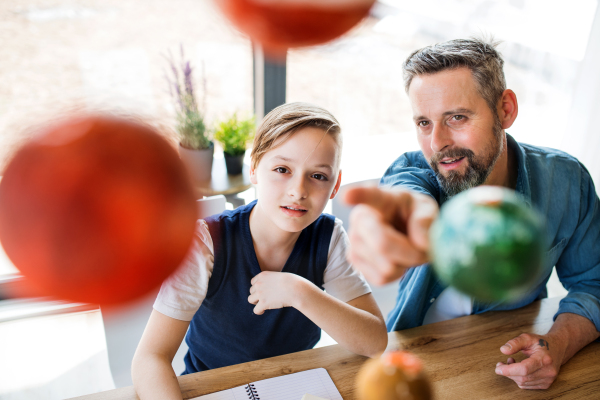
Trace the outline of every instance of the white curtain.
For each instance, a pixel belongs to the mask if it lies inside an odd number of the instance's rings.
[[[573,99],[569,117],[569,122],[564,137],[562,148],[566,151],[579,159],[588,169],[595,183],[596,191],[600,194],[600,3],[596,9],[595,16],[590,35],[585,56],[581,64],[579,74],[573,94]]]

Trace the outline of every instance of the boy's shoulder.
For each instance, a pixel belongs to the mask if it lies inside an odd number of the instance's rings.
[[[216,214],[203,218],[209,225],[227,220],[233,220],[241,217],[251,212],[252,209],[256,203],[256,199],[254,201],[246,205],[237,208],[232,210],[226,210],[218,214]]]
[[[307,227],[304,229],[307,229],[313,226],[324,225],[333,227],[335,223],[336,219],[336,217],[330,214],[326,213],[321,213],[321,215],[312,223]]]
[[[307,235],[313,236],[315,235],[324,239],[331,238],[336,224],[336,220],[342,223],[332,215],[326,213],[322,213],[315,221],[305,228],[304,228],[303,232],[309,233]]]
[[[315,222],[321,219],[326,220],[330,222],[334,222],[340,219],[338,219],[333,215],[326,213],[322,213],[317,219]]]
[[[208,217],[203,218],[208,224],[213,223],[229,219],[234,219],[239,218],[246,214],[250,213],[257,202],[257,200],[255,200],[250,203],[232,210],[226,210],[218,214],[215,214]],[[322,221],[326,221],[334,223],[337,217],[327,213],[322,213],[311,225],[318,223]]]
[[[226,210],[218,214],[212,215],[203,219],[211,235],[212,236],[224,234],[232,229],[236,230],[240,228],[243,230],[248,224],[249,218],[249,214],[258,201],[255,200],[247,205],[241,206],[233,210]],[[325,213],[321,213],[318,218],[302,230],[310,234],[318,232],[319,235],[332,232],[337,225],[342,226],[342,221],[331,214]]]

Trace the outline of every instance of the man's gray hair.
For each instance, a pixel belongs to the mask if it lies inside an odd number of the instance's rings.
[[[405,89],[407,93],[413,78],[418,75],[429,74],[461,67],[466,67],[471,70],[477,85],[480,95],[484,98],[495,116],[497,104],[506,88],[506,83],[503,68],[504,61],[496,48],[499,43],[492,39],[488,40],[473,38],[469,39],[456,39],[426,47],[413,52],[406,60],[403,65],[403,74]]]

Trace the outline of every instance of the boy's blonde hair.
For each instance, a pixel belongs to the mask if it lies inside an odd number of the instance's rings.
[[[253,142],[253,146],[251,154],[251,165],[254,170],[266,152],[282,144],[290,138],[297,130],[308,127],[313,127],[321,129],[328,134],[331,134],[341,148],[342,143],[341,136],[341,129],[338,121],[332,114],[323,108],[309,103],[297,102],[282,105],[274,109],[266,115],[258,128]]]

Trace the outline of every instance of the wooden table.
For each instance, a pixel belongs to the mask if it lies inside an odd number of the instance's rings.
[[[249,166],[244,163],[243,169],[241,174],[233,175],[228,175],[226,169],[224,158],[214,158],[210,180],[196,183],[195,191],[198,198],[204,196],[225,195],[228,202],[232,203],[235,208],[244,204],[244,200],[236,195],[252,187],[249,175]]]
[[[497,361],[505,361],[506,357],[498,349],[508,340],[524,332],[543,334],[550,329],[560,298],[541,300],[519,310],[489,313],[464,317],[389,334],[388,349],[403,349],[411,351],[422,359],[433,386],[436,400],[447,399],[594,399],[600,398],[600,343],[591,343],[562,367],[559,376],[550,389],[542,391],[528,391],[520,389],[509,379],[495,374],[494,369]],[[354,384],[355,375],[365,359],[335,345],[184,376],[178,378],[185,399],[245,384],[250,382],[319,367],[326,368],[345,400],[355,399]],[[81,400],[114,400],[137,399],[132,386],[77,398]]]

